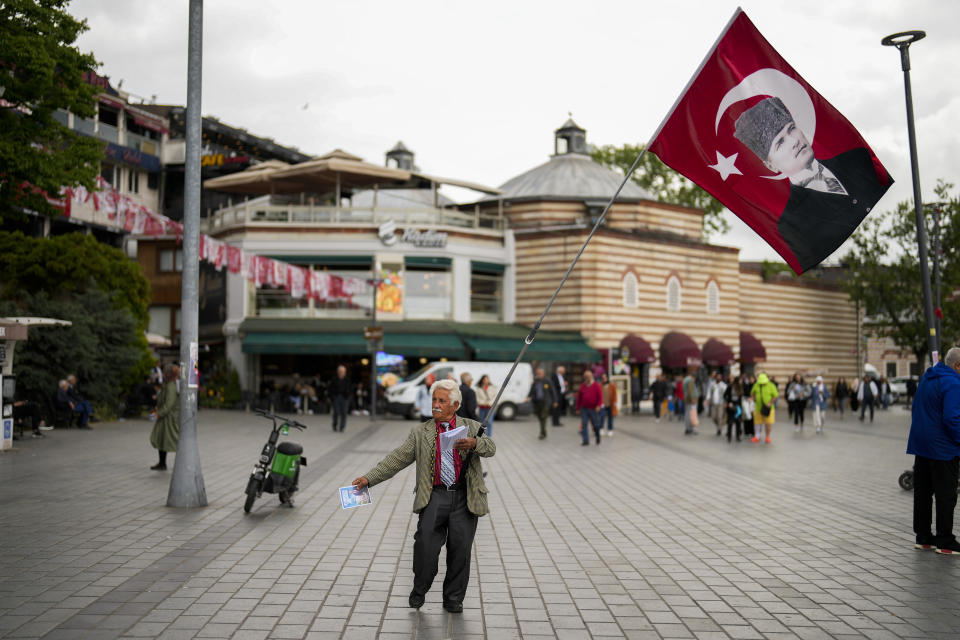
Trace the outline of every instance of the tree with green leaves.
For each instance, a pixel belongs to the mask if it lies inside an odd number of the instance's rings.
[[[56,197],[64,186],[82,185],[92,190],[103,155],[103,145],[99,140],[75,133],[53,118],[59,108],[83,117],[93,117],[96,104],[96,88],[84,80],[84,74],[94,71],[98,65],[92,54],[81,54],[74,44],[78,36],[87,29],[86,21],[77,21],[64,9],[69,0],[3,0],[0,4],[0,219],[12,215],[20,215],[26,209],[49,215],[59,215],[59,210],[49,204],[44,194]]]
[[[721,234],[729,231],[729,225],[721,215],[724,208],[722,204],[697,185],[661,162],[654,154],[650,153],[644,155],[637,169],[631,177],[633,181],[660,201],[665,203],[701,209],[704,213],[703,233],[706,240],[713,234]],[[643,150],[643,145],[626,144],[621,146],[607,145],[595,148],[591,153],[593,160],[625,175]]]
[[[32,238],[19,233],[0,232],[0,316],[48,316],[71,321],[74,326],[64,329],[31,329],[28,341],[17,347],[15,365],[19,388],[38,403],[55,390],[56,381],[71,371],[82,380],[84,392],[95,405],[114,406],[119,395],[143,380],[153,362],[145,334],[149,319],[150,286],[140,266],[118,249],[99,242],[91,236],[77,233],[47,238]]]
[[[905,201],[898,204],[894,210],[870,215],[852,237],[854,246],[843,259],[850,271],[849,277],[843,284],[851,299],[859,304],[866,317],[865,330],[871,335],[890,338],[899,348],[912,352],[920,364],[926,361],[929,353],[916,233],[914,203]],[[951,192],[954,186],[940,180],[936,188],[937,203],[925,205],[924,217],[928,237],[932,243],[934,236],[934,205],[940,208],[941,286],[941,343],[944,350],[955,345],[960,337],[960,299],[956,294],[960,289],[960,201]],[[930,252],[932,264],[933,249],[931,245]]]

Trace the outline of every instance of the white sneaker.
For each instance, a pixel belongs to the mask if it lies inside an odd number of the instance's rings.
[[[801,429],[801,427],[800,426],[796,426],[795,429],[795,433],[800,433]]]
[[[43,424],[38,427],[40,431],[50,431],[54,429],[54,427]]]
[[[614,431],[612,430],[608,430],[607,434],[607,437],[613,437],[614,435]]]
[[[816,432],[817,434],[821,434],[822,432],[822,427],[817,427]]]

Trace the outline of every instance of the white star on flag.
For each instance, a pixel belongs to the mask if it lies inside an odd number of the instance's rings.
[[[708,167],[717,171],[720,175],[723,181],[725,181],[729,175],[734,174],[739,175],[743,175],[741,171],[735,167],[735,162],[739,153],[735,153],[728,157],[723,156],[719,151],[716,151],[717,163],[713,165],[708,165]]]

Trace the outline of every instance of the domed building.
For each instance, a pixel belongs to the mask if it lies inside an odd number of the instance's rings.
[[[703,238],[703,211],[659,202],[632,181],[627,181],[542,324],[543,329],[580,333],[611,360],[621,355],[639,372],[645,388],[650,376],[661,370],[677,370],[701,363],[712,369],[749,368],[766,359],[764,369],[783,381],[798,370],[851,377],[856,375],[857,313],[836,283],[831,269],[821,270],[821,277],[764,276],[760,265],[739,262],[739,249],[706,242]],[[500,207],[515,237],[516,322],[533,326],[624,176],[590,159],[585,130],[570,119],[555,131],[554,152],[546,162],[505,182],[500,188],[502,195],[480,201],[481,212]]]

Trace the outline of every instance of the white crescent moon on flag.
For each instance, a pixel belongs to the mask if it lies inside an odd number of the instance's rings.
[[[757,71],[744,78],[739,84],[728,91],[720,102],[715,120],[715,134],[718,130],[720,120],[727,109],[735,103],[756,96],[771,96],[780,98],[790,113],[797,126],[812,144],[816,126],[816,117],[813,102],[809,95],[797,81],[776,69],[766,68]],[[773,176],[766,176],[771,179],[784,179],[788,177],[784,174]]]

